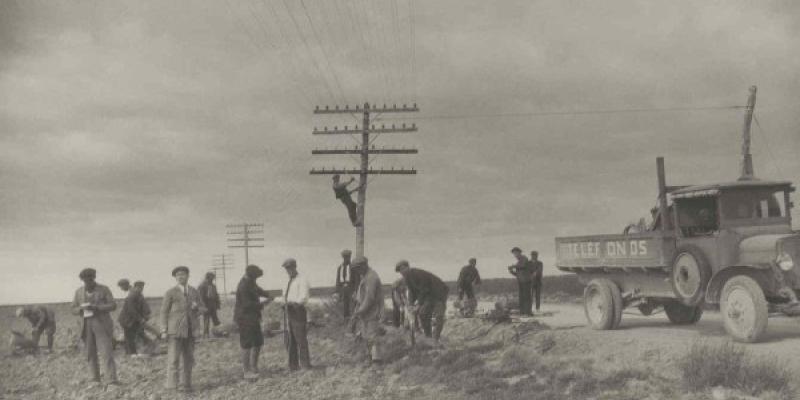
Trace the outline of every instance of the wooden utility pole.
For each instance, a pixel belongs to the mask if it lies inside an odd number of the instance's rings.
[[[228,294],[226,283],[226,271],[234,268],[231,266],[233,263],[233,258],[231,254],[218,254],[213,256],[211,269],[217,274],[218,271],[222,271],[223,291],[225,299]]]
[[[754,175],[752,157],[750,150],[750,146],[751,140],[750,135],[750,131],[756,99],[757,86],[751,86],[749,89],[749,94],[747,104],[745,111],[743,132],[742,155],[741,175],[739,180],[749,180],[754,179]]]
[[[250,244],[250,242],[263,242],[265,238],[253,236],[263,234],[263,224],[255,223],[244,223],[242,224],[230,224],[226,226],[229,229],[233,229],[233,231],[227,231],[228,235],[233,235],[233,237],[226,239],[230,242],[242,242],[241,245],[228,244],[228,248],[244,248],[245,256],[245,269],[249,264],[249,248],[263,248],[264,244]]]
[[[418,149],[408,149],[388,148],[376,149],[370,140],[370,134],[416,132],[417,128],[415,124],[408,126],[404,123],[400,126],[393,125],[389,127],[382,125],[378,128],[371,124],[370,119],[371,113],[376,114],[407,112],[419,112],[416,103],[410,107],[404,104],[401,108],[396,105],[388,107],[384,104],[382,108],[371,107],[369,103],[364,103],[363,108],[357,105],[352,109],[346,106],[342,109],[337,106],[332,109],[327,106],[323,109],[318,106],[314,109],[314,114],[363,114],[362,125],[361,129],[357,125],[352,129],[345,125],[343,130],[336,126],[330,131],[327,126],[320,130],[315,127],[312,134],[316,135],[329,134],[361,134],[361,145],[350,149],[313,149],[311,154],[318,155],[345,154],[360,154],[360,165],[358,169],[337,168],[325,169],[311,169],[310,174],[325,174],[329,175],[340,174],[359,174],[359,183],[357,201],[357,213],[359,224],[356,228],[356,256],[363,256],[365,248],[365,207],[368,176],[372,174],[403,175],[417,174],[415,169],[396,168],[387,169],[383,168],[377,169],[370,168],[369,154],[418,154]]]

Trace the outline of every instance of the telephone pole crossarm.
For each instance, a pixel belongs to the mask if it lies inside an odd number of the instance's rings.
[[[396,104],[391,107],[387,107],[384,103],[383,108],[373,108],[363,107],[359,105],[355,105],[353,109],[347,105],[343,108],[336,106],[332,109],[327,106],[323,108],[316,106],[314,110],[314,114],[346,114],[361,113],[366,111],[378,113],[399,112],[417,112],[420,110],[415,102],[411,107],[404,104],[398,108]]]
[[[364,151],[357,147],[352,149],[316,149],[312,150],[312,155],[323,155],[327,154],[329,155],[338,154],[360,154]],[[418,154],[418,149],[388,149],[384,148],[380,149],[376,149],[372,148],[367,150],[367,154]]]
[[[413,175],[417,174],[417,170],[413,169],[374,169],[370,168],[364,172],[369,175]],[[360,174],[362,171],[358,169],[352,169],[340,168],[338,169],[324,169],[320,170],[316,169],[312,169],[310,172],[311,175],[332,175],[337,174],[341,175],[350,174]]]
[[[361,134],[366,133],[370,134],[397,133],[402,133],[417,132],[418,130],[415,123],[410,126],[404,124],[399,127],[391,126],[393,127],[387,127],[383,126],[379,128],[373,126],[367,130],[357,128],[357,126],[350,130],[346,125],[343,129],[338,129],[338,126],[334,126],[334,129],[328,129],[328,127],[324,127],[321,129],[313,128],[312,134],[316,135],[325,134]]]

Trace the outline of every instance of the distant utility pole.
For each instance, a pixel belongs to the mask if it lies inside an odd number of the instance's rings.
[[[226,271],[233,268],[232,266],[233,262],[233,258],[231,254],[218,254],[213,256],[212,262],[212,266],[210,269],[217,273],[218,271],[222,271],[223,291],[225,298],[228,294],[226,283]]]
[[[227,233],[233,237],[226,239],[230,242],[241,242],[241,244],[229,244],[228,248],[244,248],[245,256],[245,269],[249,264],[249,248],[263,248],[264,244],[250,244],[250,242],[263,242],[265,238],[257,236],[263,235],[263,224],[254,224],[245,223],[241,224],[230,224],[225,226],[230,230]]]
[[[369,154],[418,154],[418,149],[389,149],[385,148],[377,149],[371,145],[370,134],[417,132],[416,124],[407,127],[404,122],[400,127],[393,124],[389,127],[382,125],[378,128],[370,124],[371,113],[381,114],[407,112],[419,112],[416,103],[409,107],[405,105],[388,107],[384,104],[382,108],[371,106],[365,102],[362,109],[357,104],[353,110],[346,105],[343,109],[336,106],[332,109],[327,106],[323,109],[318,106],[314,109],[314,114],[363,114],[363,124],[361,128],[356,124],[351,130],[346,124],[342,130],[336,126],[330,131],[326,125],[322,130],[314,128],[312,134],[316,135],[339,134],[361,134],[361,145],[350,149],[318,149],[312,150],[312,154],[317,155],[344,154],[360,154],[360,169],[350,168],[312,169],[309,174],[359,174],[359,181],[357,203],[357,213],[360,224],[356,228],[356,256],[364,256],[365,218],[365,206],[368,175],[373,174],[405,175],[416,174],[416,169],[397,169],[374,169],[370,167]]]

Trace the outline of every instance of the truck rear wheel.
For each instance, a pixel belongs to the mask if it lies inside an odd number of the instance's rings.
[[[620,324],[623,306],[621,294],[617,285],[607,279],[592,279],[584,290],[584,309],[587,320],[593,329],[602,330],[616,329]]]
[[[720,308],[725,328],[728,334],[736,341],[750,343],[758,341],[766,330],[768,315],[768,305],[762,289],[756,281],[747,275],[738,275],[731,278],[725,283],[720,300]]]
[[[673,290],[678,299],[685,305],[690,306],[698,306],[704,299],[705,291],[711,276],[711,272],[708,264],[702,252],[694,246],[683,246],[676,251],[676,255],[673,261],[670,279]]]
[[[703,309],[702,306],[687,306],[676,301],[672,301],[664,304],[664,309],[667,316],[673,324],[682,325],[686,325],[693,324],[699,321],[703,313]]]

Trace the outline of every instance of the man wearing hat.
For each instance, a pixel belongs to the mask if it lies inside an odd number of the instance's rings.
[[[234,309],[234,320],[238,326],[244,377],[246,379],[255,379],[259,378],[258,364],[260,352],[264,342],[261,328],[262,312],[263,305],[272,300],[271,296],[256,283],[257,279],[263,275],[263,271],[257,266],[252,264],[247,266],[244,274],[237,287]]]
[[[532,315],[532,289],[533,273],[529,261],[520,248],[515,247],[510,250],[518,262],[508,267],[509,272],[516,277],[518,283],[519,293],[518,291],[520,314],[523,315]]]
[[[286,290],[284,294],[285,308],[285,336],[290,370],[294,371],[300,368],[311,369],[310,357],[307,338],[307,311],[305,306],[310,296],[310,286],[305,277],[298,273],[296,261],[291,258],[284,261],[282,265],[289,277]]]
[[[426,337],[432,337],[438,344],[445,320],[446,304],[449,291],[448,287],[439,277],[425,270],[410,267],[409,263],[405,260],[401,260],[396,265],[395,271],[400,273],[403,277],[408,289],[408,302],[411,307],[418,307],[420,315],[420,321]],[[435,324],[432,328],[432,319],[435,320]]]
[[[337,292],[339,295],[343,305],[343,315],[345,319],[350,318],[351,308],[351,302],[354,291],[356,291],[359,285],[360,274],[353,273],[351,265],[351,252],[348,248],[340,252],[343,260],[337,269],[336,284]]]
[[[357,274],[361,277],[357,292],[358,305],[353,316],[360,324],[360,331],[366,342],[369,357],[368,361],[370,364],[381,363],[383,360],[380,345],[380,339],[385,333],[381,324],[384,308],[384,300],[382,292],[382,285],[380,279],[375,271],[369,267],[367,257],[359,256],[353,262],[353,272]]]
[[[470,258],[467,265],[462,268],[459,274],[457,282],[458,292],[458,300],[462,301],[465,295],[467,299],[466,303],[462,307],[462,312],[464,316],[470,317],[474,314],[477,303],[474,293],[474,285],[480,285],[481,283],[480,275],[477,269],[476,264],[477,262],[475,258]]]
[[[150,316],[150,310],[140,290],[136,288],[132,288],[128,279],[121,279],[118,283],[119,288],[128,294],[126,297],[121,310],[118,316],[118,322],[123,330],[125,341],[125,348],[126,354],[131,356],[138,355],[136,345],[136,341],[137,337],[143,337],[146,345],[150,342],[144,335],[144,324]]]
[[[542,286],[543,264],[538,259],[538,251],[531,251],[530,256],[530,260],[531,268],[533,276],[532,284],[532,288],[534,292],[535,306],[536,311],[539,311],[540,309]]]
[[[109,313],[115,310],[117,305],[109,288],[95,282],[96,272],[93,268],[86,268],[80,272],[79,277],[85,284],[76,290],[72,304],[72,313],[81,317],[80,324],[81,336],[85,343],[93,384],[99,383],[101,379],[99,365],[98,350],[102,357],[108,381],[113,385],[119,384],[117,377],[115,360],[113,354],[113,321]]]
[[[209,326],[211,322],[215,327],[221,325],[217,313],[220,307],[220,300],[216,285],[214,284],[215,276],[214,272],[207,272],[203,281],[197,288],[206,307],[206,311],[203,315],[203,337],[209,337]]]
[[[334,191],[336,199],[340,200],[347,208],[349,218],[353,226],[359,226],[360,224],[357,213],[357,204],[351,199],[351,194],[359,189],[358,187],[352,190],[348,190],[347,186],[355,180],[352,176],[348,182],[340,182],[340,176],[336,174],[332,176],[332,187]]]
[[[206,309],[197,290],[188,284],[189,268],[185,266],[177,266],[172,271],[172,275],[176,280],[177,285],[169,289],[164,295],[160,312],[162,335],[169,338],[166,374],[166,388],[188,392],[192,390],[191,377],[192,369],[195,362],[194,357],[195,338],[200,334],[199,315]],[[182,370],[179,385],[179,369]],[[179,364],[183,364],[181,369]]]
[[[17,318],[27,318],[32,327],[32,341],[36,346],[34,351],[38,352],[41,334],[46,332],[47,338],[48,351],[52,353],[53,349],[53,341],[56,328],[55,313],[50,309],[40,305],[30,306],[19,307],[16,311]]]

